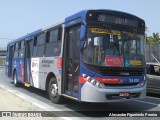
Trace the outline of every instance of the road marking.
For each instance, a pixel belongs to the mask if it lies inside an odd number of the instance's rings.
[[[29,102],[38,107],[46,111],[63,111],[60,109],[55,108],[57,107],[51,106],[50,105],[38,100],[39,99],[34,98],[30,96],[20,92],[17,90],[11,88],[7,86],[1,85],[0,86],[1,87],[12,93],[28,102]],[[153,103],[145,101],[139,100],[134,100],[134,101],[146,104],[148,104],[160,107],[160,104]],[[71,120],[76,119],[74,120],[78,119],[73,117],[72,118],[66,117],[62,117],[58,116],[61,118],[65,120]]]
[[[4,88],[3,84],[2,86],[1,84],[0,87]]]
[[[44,109],[45,110],[47,108],[43,106],[38,103],[34,103],[36,102],[32,103],[40,108]]]
[[[40,101],[39,100],[28,95],[22,93],[17,90],[14,90],[7,86],[1,85],[0,86],[1,87],[2,87],[7,90],[7,91],[12,93],[20,98],[26,100],[24,101],[29,102],[38,107],[46,111],[64,111],[55,107],[51,106],[50,105]],[[77,120],[75,119],[80,120],[78,118],[72,117],[74,118],[65,117],[61,117],[57,115],[59,117],[65,120],[74,120],[72,119]]]
[[[134,101],[143,103],[152,105],[160,107],[160,104],[153,103],[145,101],[138,100],[134,100]]]

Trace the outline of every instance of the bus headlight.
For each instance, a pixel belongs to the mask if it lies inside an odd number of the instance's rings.
[[[91,82],[92,80],[92,78],[88,76],[87,79],[88,82]]]
[[[96,85],[97,87],[101,88],[105,85],[103,83],[97,82]]]
[[[96,85],[96,83],[97,81],[93,79],[92,80],[90,83],[93,83],[91,84]]]
[[[105,85],[104,84],[96,80],[89,76],[85,74],[82,74],[83,78],[91,84],[99,88],[101,88]]]

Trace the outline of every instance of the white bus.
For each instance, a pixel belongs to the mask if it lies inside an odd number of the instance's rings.
[[[78,101],[89,102],[110,102],[144,98],[146,94],[145,65],[144,49],[145,37],[145,22],[140,18],[130,14],[118,11],[106,10],[85,10],[68,17],[58,23],[38,30],[13,41],[8,44],[7,49],[6,72],[7,76],[13,79],[15,86],[18,86],[20,82],[29,87],[30,86],[47,91],[50,99],[54,103],[60,103],[64,96]]]

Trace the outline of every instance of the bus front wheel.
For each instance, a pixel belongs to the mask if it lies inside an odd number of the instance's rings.
[[[57,80],[53,77],[52,77],[49,82],[48,91],[49,97],[51,101],[51,102],[56,103],[57,103],[57,104],[62,102],[62,96],[58,94],[58,87]]]

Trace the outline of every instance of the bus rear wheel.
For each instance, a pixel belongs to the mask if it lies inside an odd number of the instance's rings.
[[[17,80],[17,72],[15,70],[14,75],[13,82],[15,87],[18,87],[19,86],[19,82]]]
[[[58,94],[58,87],[57,80],[53,77],[52,77],[49,82],[48,90],[49,98],[51,101],[52,102],[58,104],[58,103],[62,103],[62,96]]]

